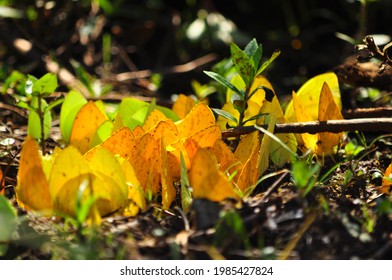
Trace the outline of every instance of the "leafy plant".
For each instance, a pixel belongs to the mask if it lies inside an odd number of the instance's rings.
[[[215,227],[216,232],[214,238],[214,245],[218,247],[235,246],[242,246],[246,249],[250,249],[250,243],[247,231],[243,221],[240,215],[235,210],[231,209],[225,211],[221,211],[220,218]]]
[[[251,89],[255,81],[256,77],[262,73],[276,58],[281,53],[278,51],[274,52],[272,56],[264,63],[260,64],[262,56],[262,45],[257,43],[256,39],[254,39],[242,50],[233,42],[230,47],[231,55],[231,59],[235,69],[245,84],[245,88],[239,88],[226,78],[216,72],[206,71],[203,72],[229,90],[233,91],[234,93],[231,98],[231,101],[234,107],[239,113],[239,118],[234,117],[231,113],[218,109],[214,109],[214,112],[225,118],[235,122],[238,126],[242,126],[246,123],[245,116],[245,111],[247,108],[249,99],[260,89],[270,92],[272,90],[264,86],[259,86],[252,90]]]
[[[7,249],[7,242],[11,239],[14,232],[15,231],[18,224],[18,221],[15,209],[11,206],[7,199],[4,196],[0,195],[0,223],[2,230],[1,228],[0,235],[0,257],[4,255],[6,253]]]
[[[310,165],[306,160],[302,159],[297,159],[292,161],[292,177],[296,187],[300,193],[301,196],[304,197],[314,188],[318,180],[320,172],[320,165],[316,164]]]
[[[35,139],[39,139],[41,143],[42,153],[45,154],[45,140],[49,137],[50,133],[52,117],[51,114],[51,110],[63,102],[62,98],[57,99],[49,103],[44,99],[51,95],[55,91],[58,86],[56,74],[49,73],[38,79],[30,75],[25,79],[21,76],[19,72],[13,72],[6,83],[9,86],[19,81],[25,81],[24,86],[24,96],[15,96],[20,99],[16,101],[18,106],[29,110],[28,125],[28,134]]]

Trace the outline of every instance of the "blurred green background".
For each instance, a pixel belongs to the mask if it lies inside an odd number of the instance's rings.
[[[244,0],[165,1],[159,0],[127,1],[123,0],[29,1],[0,1],[0,81],[4,80],[14,69],[40,77],[47,72],[44,59],[49,57],[81,79],[100,80],[111,84],[111,91],[150,94],[157,93],[164,97],[179,93],[192,93],[191,81],[195,79],[202,83],[210,81],[201,71],[210,69],[213,64],[229,55],[229,44],[233,41],[242,47],[252,38],[263,44],[265,57],[269,57],[276,48],[282,51],[280,56],[268,70],[267,75],[279,95],[288,95],[310,77],[331,70],[353,54],[353,43],[360,41],[365,34],[386,34],[385,44],[391,33],[389,21],[392,15],[392,0],[331,0],[327,1],[295,0],[248,1]],[[179,73],[173,66],[186,63],[208,54],[216,54],[216,59],[191,71]],[[113,74],[140,70],[150,70],[161,75],[148,75],[142,79],[119,81],[113,80]]]

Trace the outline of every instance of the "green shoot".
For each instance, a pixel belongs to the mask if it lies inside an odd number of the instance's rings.
[[[209,71],[205,71],[204,73],[213,79],[225,88],[230,90],[234,93],[231,99],[234,108],[239,112],[239,116],[238,120],[228,113],[221,110],[214,110],[214,112],[234,122],[239,126],[244,126],[250,119],[245,120],[245,112],[247,108],[249,99],[259,88],[252,92],[251,89],[257,76],[261,74],[276,58],[280,52],[276,51],[267,61],[260,65],[263,52],[262,45],[257,43],[256,39],[252,39],[243,51],[233,42],[230,47],[231,54],[231,58],[234,68],[241,78],[245,85],[245,87],[240,89],[231,82],[225,77],[215,72]],[[263,116],[259,115],[252,118],[252,120]],[[264,88],[260,89],[269,90]]]

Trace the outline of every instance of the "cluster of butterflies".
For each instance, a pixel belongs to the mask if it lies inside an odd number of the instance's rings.
[[[59,213],[75,216],[82,205],[88,205],[89,219],[94,223],[99,223],[100,217],[114,213],[133,215],[144,210],[151,201],[159,202],[163,208],[169,208],[176,198],[179,180],[188,180],[190,195],[194,198],[203,198],[218,201],[228,198],[240,199],[248,194],[267,167],[270,160],[276,165],[282,165],[290,160],[291,154],[277,142],[257,132],[243,135],[234,151],[222,140],[221,132],[231,121],[220,116],[216,119],[209,106],[181,94],[171,109],[165,108],[130,98],[124,98],[118,107],[110,113],[102,102],[89,102],[77,92],[71,91],[67,96],[61,108],[60,124],[64,148],[56,147],[51,155],[42,155],[35,140],[28,136],[22,147],[16,190],[18,203],[24,208],[48,214]],[[332,73],[326,73],[310,79],[297,93],[293,92],[292,99],[284,112],[275,94],[267,98],[262,86],[274,90],[268,80],[261,76],[256,79],[253,88],[259,88],[248,101],[245,117],[247,125],[268,124],[271,133],[275,123],[318,121],[342,119],[340,93],[337,77]],[[342,138],[342,133],[294,134],[287,133],[275,135],[294,152],[299,148],[321,155],[331,154]],[[228,91],[226,104],[221,108],[238,118],[238,113],[230,101],[232,93]],[[241,80],[235,77],[237,87],[241,88]],[[251,118],[259,114],[259,118]]]

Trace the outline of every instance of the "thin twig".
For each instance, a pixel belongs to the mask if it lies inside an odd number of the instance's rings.
[[[277,133],[307,133],[314,134],[324,132],[328,132],[337,133],[351,131],[359,131],[368,132],[372,131],[383,132],[392,132],[392,118],[364,118],[362,119],[338,120],[331,120],[320,122],[321,121],[301,122],[276,124],[274,132]],[[222,131],[222,138],[228,138],[237,137],[241,135],[250,133],[256,130],[256,128],[252,126],[242,126]],[[268,125],[263,125],[262,127],[266,129]]]
[[[211,62],[215,60],[217,56],[214,54],[209,54],[202,57],[196,59],[187,63],[170,67],[164,68],[160,70],[152,71],[154,70],[144,70],[128,72],[120,73],[112,76],[112,79],[121,82],[123,81],[137,79],[150,77],[154,73],[168,74],[188,72],[193,70],[203,65]]]

